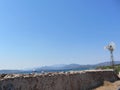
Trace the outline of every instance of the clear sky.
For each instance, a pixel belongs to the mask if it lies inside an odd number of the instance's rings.
[[[113,41],[118,45],[114,53],[115,59],[120,62],[120,0],[1,0],[0,3],[0,69],[20,69],[36,67],[48,65],[61,64],[69,64],[73,63],[80,64],[95,64],[100,62],[109,61],[109,52],[102,48],[110,42]]]

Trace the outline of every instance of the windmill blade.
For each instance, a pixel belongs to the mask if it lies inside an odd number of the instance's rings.
[[[104,48],[105,50],[109,48],[109,46],[105,46]]]
[[[104,47],[104,49],[109,49],[107,50],[114,51],[116,47],[116,46],[114,42],[110,42],[107,46]]]
[[[109,45],[110,47],[111,45],[114,50],[116,48],[116,44],[113,42],[112,41]]]

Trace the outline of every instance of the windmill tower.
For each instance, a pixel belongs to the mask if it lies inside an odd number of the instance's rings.
[[[115,50],[116,46],[114,42],[109,43],[106,47],[105,45],[105,49],[108,49],[110,51],[111,63],[113,69],[114,71],[114,62],[113,51]]]

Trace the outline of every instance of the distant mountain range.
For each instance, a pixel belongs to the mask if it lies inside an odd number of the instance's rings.
[[[85,65],[73,64],[69,64],[69,65],[55,66],[46,66],[34,69],[36,70],[34,71],[47,71],[51,70],[56,71],[60,71],[58,70],[62,71],[75,70],[83,70],[95,68],[95,66],[93,65]]]
[[[93,65],[86,65],[72,64],[67,65],[63,64],[57,65],[47,66],[36,68],[29,70],[0,70],[0,74],[3,73],[7,73],[5,74],[12,73],[30,73],[37,72],[35,73],[48,72],[56,72],[63,71],[67,71],[74,70],[72,71],[79,70],[85,70],[94,69],[99,66],[107,66],[111,65],[110,62],[104,62],[102,63],[101,63]],[[120,64],[120,61],[116,61],[113,63],[117,64]]]
[[[111,65],[111,62],[105,62],[101,63],[95,65],[97,66],[107,66]],[[120,61],[115,61],[114,64],[117,65],[115,64],[120,64]]]

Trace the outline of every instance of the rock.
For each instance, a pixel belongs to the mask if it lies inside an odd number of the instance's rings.
[[[36,74],[9,74],[1,76],[0,83],[0,90],[90,90],[94,88],[103,84],[105,80],[108,81],[112,82],[117,80],[119,79],[115,73],[113,71],[109,70],[94,70],[92,71],[72,71],[65,73],[67,72],[52,73]]]

